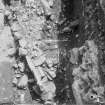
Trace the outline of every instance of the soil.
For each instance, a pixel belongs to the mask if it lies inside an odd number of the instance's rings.
[[[82,46],[86,40],[93,40],[97,43],[99,50],[100,66],[101,67],[100,71],[102,82],[103,83],[105,83],[105,79],[104,76],[105,74],[103,69],[102,68],[105,64],[105,58],[104,60],[105,52],[104,54],[105,48],[105,26],[105,16],[103,11],[102,8],[101,8],[98,0],[61,0],[62,2],[62,10],[60,18],[61,24],[59,25],[60,29],[59,27],[60,30],[58,38],[60,40],[59,44],[60,52],[60,68],[58,71],[58,76],[57,76],[59,79],[60,80],[56,82],[60,84],[56,86],[60,87],[61,86],[64,88],[58,88],[58,96],[61,103],[71,103],[75,103],[75,102],[72,91],[71,85],[73,81],[72,73],[72,69],[71,66],[72,66],[69,61],[70,52],[69,51],[73,48]],[[75,24],[71,26],[71,22],[72,23],[77,20],[78,20],[78,22],[76,26]],[[61,84],[59,81],[63,81]],[[68,93],[69,91],[69,95]],[[63,97],[60,97],[61,96]],[[69,99],[69,102],[68,101]]]

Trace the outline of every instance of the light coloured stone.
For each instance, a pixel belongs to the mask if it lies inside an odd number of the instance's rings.
[[[25,48],[27,45],[27,41],[25,39],[21,39],[20,41],[19,39],[19,44],[21,48]]]
[[[15,22],[11,24],[11,29],[13,32],[17,32],[17,31],[21,30],[21,28],[17,22]]]
[[[78,64],[78,62],[79,50],[78,48],[73,48],[71,51],[70,62],[74,64]]]
[[[26,56],[28,54],[27,49],[21,48],[19,48],[19,55],[22,56]]]
[[[17,78],[20,78],[22,75],[19,73],[15,74],[16,79]],[[18,71],[17,70],[17,72],[18,72]]]
[[[8,16],[12,13],[10,11],[6,9],[5,11],[5,15]]]
[[[18,79],[17,78],[13,78],[12,83],[15,85],[19,84],[18,83]]]
[[[43,55],[39,57],[37,57],[37,58],[32,60],[34,65],[35,66],[39,66],[44,63],[46,59],[44,55]]]
[[[18,62],[19,70],[22,72],[24,72],[25,67],[24,63],[20,62],[19,64]]]
[[[42,67],[38,66],[40,67],[37,67],[38,70],[42,78],[45,77],[45,74]]]
[[[14,48],[9,48],[7,51],[8,56],[12,56],[16,53],[16,49]]]
[[[28,76],[27,75],[23,75],[20,79],[18,85],[18,87],[23,87],[27,86],[28,80]]]
[[[19,66],[15,63],[14,65],[13,63],[13,68],[17,69],[18,67]]]
[[[14,32],[14,37],[19,40],[20,39],[23,37],[21,33],[19,32]]]
[[[0,10],[4,10],[5,9],[5,5],[4,5],[2,0],[0,0]]]
[[[27,63],[29,67],[32,72],[33,73],[38,85],[41,85],[41,77],[40,73],[37,68],[38,67],[35,67],[30,57],[28,56],[26,56]]]
[[[51,15],[51,9],[49,4],[47,0],[41,0],[42,3],[45,9],[45,11],[47,15]]]
[[[0,13],[0,30],[2,30],[4,26],[4,14],[2,13]]]
[[[49,79],[52,80],[56,77],[56,72],[49,69],[47,74]]]
[[[46,62],[50,68],[51,67],[53,66],[53,62],[49,59],[47,59]]]
[[[47,0],[41,0],[41,1],[43,4],[47,9],[50,9],[49,2],[48,4]]]
[[[103,0],[99,0],[101,8],[102,8],[104,12],[105,14],[105,1]]]
[[[54,0],[49,0],[49,2],[48,2],[50,6],[53,6],[54,2]]]

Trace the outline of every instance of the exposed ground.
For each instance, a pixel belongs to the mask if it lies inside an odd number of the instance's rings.
[[[62,2],[60,15],[59,14],[57,14],[55,15],[59,15],[57,18],[59,17],[59,21],[57,25],[58,33],[56,34],[60,34],[58,36],[59,44],[58,42],[59,50],[59,57],[60,63],[57,69],[57,76],[55,79],[55,83],[57,88],[55,100],[60,104],[58,105],[69,105],[76,102],[75,101],[73,95],[71,86],[73,81],[72,71],[70,67],[71,67],[70,63],[69,62],[69,51],[73,48],[82,46],[86,40],[90,39],[94,40],[97,44],[99,49],[99,57],[100,63],[99,65],[101,69],[100,70],[101,79],[103,84],[105,83],[105,69],[104,71],[105,63],[105,16],[103,11],[100,5],[98,0],[61,0],[61,2]],[[7,62],[11,60],[9,59],[11,58],[7,57],[7,46],[12,47],[10,46],[14,47],[13,44],[13,40],[10,35],[8,38],[6,31],[11,32],[9,28],[6,28],[7,30],[4,28],[1,35],[0,40],[0,65],[0,89],[3,90],[0,94],[2,94],[2,96],[0,96],[0,98],[3,98],[3,95],[6,94],[4,97],[7,96],[7,97],[14,91],[11,91],[11,85],[8,84],[8,82],[11,82],[11,78],[13,76],[10,71],[11,71],[11,62],[15,61],[14,60],[13,58],[10,63]],[[56,6],[55,13],[58,8],[59,10],[59,6]],[[56,4],[56,5],[60,5],[58,1]],[[5,88],[6,86],[6,92],[2,92],[5,90],[4,86]],[[49,56],[54,54],[51,53]],[[2,81],[2,77],[4,78]],[[55,40],[57,37],[55,38],[54,36]],[[6,63],[4,62],[5,60],[6,62]],[[6,81],[8,80],[10,80],[10,81]],[[4,83],[5,80],[6,82]]]

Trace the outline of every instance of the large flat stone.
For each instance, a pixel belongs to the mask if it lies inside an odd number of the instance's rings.
[[[1,63],[0,64],[0,102],[5,101],[11,101],[13,98],[13,93],[12,80],[13,73],[11,69],[12,65],[12,63],[7,62],[3,62]]]

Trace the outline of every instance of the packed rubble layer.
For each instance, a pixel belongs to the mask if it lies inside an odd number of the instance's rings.
[[[52,3],[47,3],[47,1],[43,2],[43,1],[32,0],[27,0],[25,5],[23,6],[22,4],[18,5],[15,7],[10,6],[10,14],[8,14],[10,28],[15,42],[15,46],[16,50],[15,55],[16,64],[13,65],[14,73],[15,73],[13,81],[14,86],[22,89],[27,89],[29,81],[37,83],[35,84],[40,88],[41,94],[40,91],[38,95],[40,95],[45,104],[49,103],[54,104],[54,100],[56,88],[54,83],[53,80],[56,76],[56,73],[57,65],[59,61],[58,56],[59,52],[57,42],[58,44],[57,37],[56,29],[56,25],[57,21],[55,16],[54,18],[54,12],[53,15],[51,14],[53,10],[52,8],[51,10],[50,4],[53,8]],[[29,77],[29,72],[32,72],[34,76],[31,81]],[[24,95],[20,95],[20,99],[22,97],[24,98],[25,97],[25,93]],[[49,18],[47,21],[46,17],[50,17]],[[22,101],[23,104],[25,100],[23,99],[23,103]],[[48,6],[49,4],[49,8]]]
[[[101,84],[99,72],[99,67],[98,54],[99,54],[97,45],[95,43],[93,40],[88,40],[82,47],[78,48],[74,48],[71,50],[71,54],[70,61],[74,66],[73,67],[73,71],[72,75],[74,76],[74,81],[72,85],[73,92],[76,102],[77,105],[84,105],[84,102],[91,103],[91,102],[94,103],[104,103],[104,88],[102,84]]]

